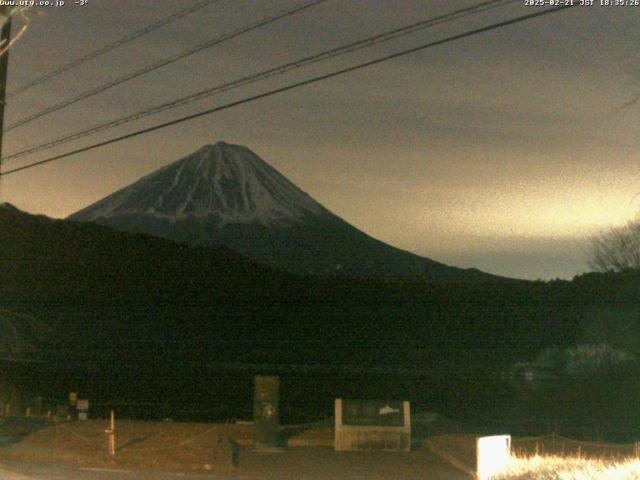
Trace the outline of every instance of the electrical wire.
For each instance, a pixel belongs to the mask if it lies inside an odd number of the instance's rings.
[[[128,43],[182,18],[220,1],[221,0],[205,0],[179,11],[141,29],[126,35],[115,41],[59,67],[32,80],[16,88],[7,94],[7,98],[20,94],[40,84],[44,83],[85,63]]]
[[[4,176],[72,156],[135,137],[228,109],[292,90],[300,87],[312,84],[368,67],[423,50],[511,25],[573,8],[576,5],[565,5],[516,17],[511,19],[468,31],[415,47],[359,64],[271,90],[220,106],[209,109],[123,135],[119,136],[26,165],[8,170],[4,172],[0,172],[0,176]]]
[[[168,110],[186,105],[212,96],[292,71],[313,64],[396,39],[423,29],[507,5],[511,3],[519,2],[519,0],[489,0],[473,6],[458,10],[376,35],[336,48],[328,50],[309,56],[245,77],[210,88],[149,108],[70,134],[39,144],[31,146],[3,157],[3,161],[10,160],[45,150],[138,120]]]
[[[311,0],[292,9],[286,10],[260,20],[247,26],[199,44],[180,53],[165,58],[91,89],[84,92],[70,99],[66,100],[23,118],[6,127],[3,131],[6,133],[47,115],[65,108],[122,84],[192,55],[270,24],[303,11],[327,1],[328,0]]]

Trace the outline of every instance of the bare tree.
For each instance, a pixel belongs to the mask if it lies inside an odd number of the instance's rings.
[[[589,262],[589,266],[595,270],[602,272],[634,270],[640,270],[640,218],[619,227],[613,227],[606,231],[591,237],[591,252]]]

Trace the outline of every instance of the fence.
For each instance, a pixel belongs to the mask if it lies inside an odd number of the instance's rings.
[[[640,442],[622,444],[603,442],[598,442],[577,440],[565,437],[554,433],[549,435],[534,437],[514,438],[512,441],[512,451],[518,455],[547,455],[570,456],[582,458],[615,459],[634,457],[638,457],[640,453]]]

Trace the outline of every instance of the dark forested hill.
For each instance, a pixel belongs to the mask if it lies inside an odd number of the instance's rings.
[[[0,301],[6,308],[35,315],[53,327],[44,340],[51,343],[70,342],[81,345],[132,345],[136,348],[118,347],[118,353],[134,356],[146,354],[179,355],[197,359],[222,357],[246,361],[338,362],[342,361],[409,365],[464,358],[476,362],[536,352],[548,345],[569,344],[579,338],[581,321],[588,315],[590,305],[633,303],[637,278],[617,277],[614,283],[599,276],[584,276],[573,282],[529,282],[498,279],[469,283],[451,281],[429,282],[302,277],[276,272],[251,262],[225,249],[195,248],[144,235],[125,234],[102,226],[32,216],[6,205],[0,209]],[[75,348],[73,354],[90,355],[99,351],[99,347]]]

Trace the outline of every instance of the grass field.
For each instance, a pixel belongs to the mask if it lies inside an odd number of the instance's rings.
[[[508,471],[497,478],[501,480],[583,480],[592,479],[615,480],[640,480],[640,460],[633,458],[621,460],[588,459],[576,457],[548,456],[512,456]]]

